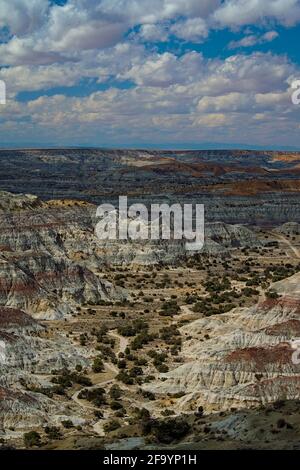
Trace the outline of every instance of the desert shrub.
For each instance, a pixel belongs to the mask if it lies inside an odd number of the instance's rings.
[[[279,297],[278,293],[274,291],[269,290],[268,292],[267,290],[265,294],[267,298],[272,299],[278,299]]]
[[[124,371],[120,371],[118,375],[116,377],[117,380],[122,382],[127,385],[132,385],[134,382],[133,378],[126,372]]]
[[[277,428],[280,429],[284,428],[286,426],[286,422],[283,418],[279,418],[281,419],[278,419],[277,424]]]
[[[25,447],[28,448],[38,446],[42,445],[41,444],[41,437],[39,433],[35,431],[31,431],[24,434],[23,439]]]
[[[172,316],[178,314],[180,308],[178,305],[176,300],[169,300],[171,301],[167,301],[162,304],[161,310],[159,314],[162,316]]]
[[[106,404],[105,391],[103,388],[95,388],[91,390],[87,389],[84,389],[79,393],[78,398],[87,400],[91,402],[96,406],[98,407],[104,404]]]
[[[169,371],[169,369],[167,365],[165,364],[159,364],[155,366],[158,372],[163,373],[165,373]]]
[[[140,366],[146,366],[148,362],[146,358],[142,357],[138,358],[136,358],[135,361],[135,365]]]
[[[62,435],[59,428],[55,426],[50,426],[52,427],[46,426],[44,430],[47,435],[49,439],[59,439],[63,436]]]
[[[126,360],[122,359],[123,360],[119,360],[117,364],[118,368],[123,370],[126,369],[127,365],[127,364]]]
[[[140,421],[144,422],[150,420],[151,416],[149,410],[145,408],[135,408],[134,411],[134,415],[137,420]]]
[[[131,377],[135,377],[143,375],[143,371],[141,367],[137,366],[135,366],[130,369],[129,373]]]
[[[176,413],[172,410],[168,409],[164,409],[161,413],[162,416],[167,417],[174,415]]]
[[[74,383],[76,383],[80,385],[87,386],[87,387],[92,386],[92,384],[91,380],[87,377],[83,375],[75,374],[72,376],[73,378]]]
[[[64,388],[64,389],[69,388],[72,386],[72,382],[69,371],[64,370],[66,371],[61,371],[61,373],[56,377],[54,377],[51,379],[52,383],[59,385]]]
[[[160,335],[160,338],[168,343],[172,343],[173,345],[174,337],[175,336],[180,336],[180,334],[176,326],[177,325],[172,325],[163,328],[159,331]]]
[[[145,422],[143,429],[144,434],[148,434],[150,433],[156,438],[158,442],[165,444],[169,444],[173,442],[181,439],[187,435],[190,430],[190,426],[188,422],[183,418],[170,418],[165,420],[161,420],[155,419]]]
[[[74,425],[72,421],[70,420],[64,420],[63,419],[62,424],[65,429],[70,429],[74,427]]]
[[[119,421],[115,419],[112,419],[112,420],[106,423],[105,423],[104,427],[104,431],[108,433],[109,432],[111,432],[117,429],[121,426]]]
[[[246,296],[247,297],[253,296],[254,295],[258,295],[259,293],[260,292],[256,290],[249,287],[246,287],[242,289],[242,294]]]
[[[94,360],[92,367],[93,372],[97,373],[105,371],[104,370],[104,365],[101,357],[97,356]]]
[[[146,399],[150,400],[151,401],[155,400],[155,394],[153,392],[144,390],[140,390],[141,395]]]
[[[123,407],[123,405],[119,402],[115,400],[110,403],[110,408],[113,410],[117,410],[115,411],[122,409]]]
[[[116,384],[114,384],[111,388],[109,394],[111,398],[115,400],[119,399],[122,395],[122,391],[118,385]]]
[[[139,333],[131,343],[131,348],[134,350],[142,349],[144,345],[149,343],[150,342],[154,339],[153,335],[150,334],[146,331],[142,331],[144,332]]]

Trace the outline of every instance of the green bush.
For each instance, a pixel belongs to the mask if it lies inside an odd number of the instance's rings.
[[[99,373],[104,371],[104,365],[102,360],[101,357],[96,357],[94,360],[92,367],[93,372],[98,373]]]
[[[62,424],[65,429],[69,429],[74,427],[74,425],[72,421],[70,420],[65,420],[61,422],[63,423]]]
[[[59,428],[55,426],[49,427],[50,426],[46,426],[44,430],[45,430],[45,432],[49,438],[55,440],[55,439],[59,439],[63,436],[62,435]]]
[[[105,423],[104,427],[104,431],[108,433],[109,432],[111,432],[117,429],[121,426],[119,421],[115,419],[114,419],[110,421],[106,423]]]
[[[25,447],[28,448],[37,446],[37,447],[41,445],[41,437],[39,433],[35,431],[31,431],[26,433],[25,433],[23,437]]]
[[[111,387],[109,394],[112,399],[116,400],[120,398],[122,394],[122,389],[121,391],[120,387],[116,384]]]

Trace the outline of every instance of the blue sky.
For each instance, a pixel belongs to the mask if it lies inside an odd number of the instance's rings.
[[[78,0],[58,1],[38,0],[0,0],[0,80],[6,81],[7,103],[0,106],[0,146],[82,146],[185,148],[225,147],[300,148],[299,129],[300,107],[291,103],[292,81],[300,78],[300,4],[299,0],[155,0]]]

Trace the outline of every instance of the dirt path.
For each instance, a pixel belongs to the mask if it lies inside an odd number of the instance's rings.
[[[84,387],[81,389],[77,391],[72,395],[71,399],[75,402],[81,407],[86,409],[94,411],[98,410],[99,412],[99,408],[95,406],[87,404],[83,400],[78,398],[78,396],[82,390],[87,388],[88,390],[92,390],[97,388],[102,387],[109,384],[113,382],[114,379],[112,378],[113,379],[106,380],[98,383],[90,387]]]
[[[118,339],[119,343],[117,352],[117,356],[120,353],[124,353],[129,343],[129,339],[125,337],[118,334],[116,330],[114,330],[109,332],[109,335],[117,339]]]
[[[188,305],[182,305],[180,308],[182,313],[176,316],[176,320],[179,320],[183,318],[187,315],[194,315],[194,313],[190,308]]]
[[[108,334],[118,340],[117,356],[120,352],[124,353],[128,345],[129,341],[128,339],[120,335],[116,331],[112,331]],[[88,387],[84,387],[74,393],[71,398],[76,404],[83,408],[88,410],[93,411],[99,410],[99,408],[89,404],[82,400],[78,398],[81,391]],[[110,416],[108,411],[103,411],[103,418],[93,425],[94,431],[100,436],[105,436],[104,425],[106,421]],[[90,390],[106,386],[114,383],[114,376],[110,379],[106,379],[95,384],[87,388]],[[110,370],[115,375],[117,375],[119,371],[117,367],[113,364],[106,362],[104,364],[106,370]]]
[[[292,243],[287,238],[280,234],[271,232],[270,235],[272,235],[272,237],[276,238],[281,241],[285,244],[291,249],[298,259],[300,259],[300,253],[299,249],[292,245]]]

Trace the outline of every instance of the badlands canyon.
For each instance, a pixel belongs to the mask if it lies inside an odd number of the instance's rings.
[[[299,448],[300,420],[300,360],[295,360],[293,344],[300,336],[300,223],[299,186],[300,154],[296,152],[221,151],[162,152],[89,149],[1,150],[0,235],[0,440],[2,448],[83,449],[150,449],[165,448],[190,449]],[[99,240],[95,233],[97,206],[103,202],[115,204],[120,195],[127,195],[132,202],[200,203],[205,205],[205,245],[200,252],[187,252],[182,241],[170,240],[116,241]]]

